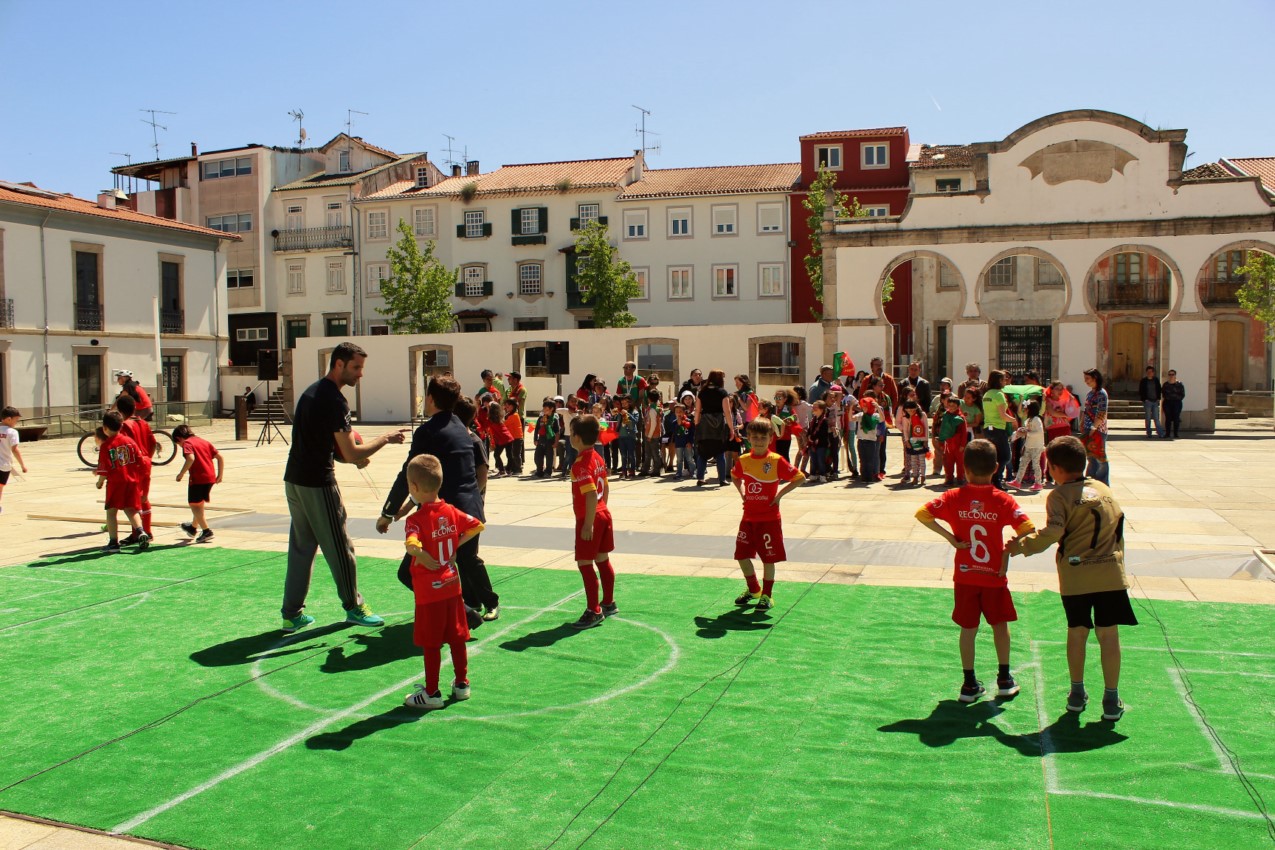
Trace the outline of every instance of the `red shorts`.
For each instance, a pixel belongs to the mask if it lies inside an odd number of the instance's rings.
[[[127,509],[140,510],[142,502],[142,490],[137,481],[112,481],[108,479],[105,488],[105,506],[107,510],[114,509],[122,510]]]
[[[577,518],[575,537],[575,557],[578,562],[593,562],[597,560],[599,555],[608,554],[614,550],[613,527],[611,514],[596,513],[595,518],[592,539],[587,541],[583,540],[581,536],[582,522]]]
[[[470,635],[464,604],[461,596],[457,595],[440,601],[429,603],[418,603],[415,608],[414,635],[414,643],[423,648],[437,648],[451,643],[468,641]]]
[[[979,627],[981,615],[991,625],[1015,621],[1019,619],[1007,586],[994,587],[957,583],[954,585],[955,595],[955,603],[951,619],[962,628],[973,629]]]
[[[757,557],[764,563],[776,563],[786,561],[782,523],[780,519],[758,521],[743,519],[740,524],[736,540],[735,559],[742,560]]]

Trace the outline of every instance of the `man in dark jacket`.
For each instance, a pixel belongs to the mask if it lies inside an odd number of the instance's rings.
[[[442,464],[443,483],[438,495],[446,502],[481,521],[485,521],[484,500],[478,488],[472,439],[468,430],[451,411],[460,397],[460,385],[452,377],[438,377],[431,380],[425,396],[425,413],[428,418],[414,433],[407,461],[420,454],[431,454]],[[479,536],[457,549],[456,560],[470,627],[475,628],[485,620],[495,620],[499,615],[499,597],[493,590],[485,565],[478,555]],[[405,463],[391,489],[376,524],[378,533],[385,534],[408,495]],[[412,588],[410,571],[411,557],[404,555],[397,576],[408,588]],[[485,605],[487,617],[481,613]]]
[[[1155,436],[1161,437],[1165,436],[1165,432],[1161,425],[1160,416],[1160,406],[1162,395],[1160,383],[1157,379],[1154,367],[1148,365],[1144,378],[1139,381],[1139,396],[1144,408],[1144,426],[1146,430],[1146,437],[1152,437],[1152,422],[1155,426]]]

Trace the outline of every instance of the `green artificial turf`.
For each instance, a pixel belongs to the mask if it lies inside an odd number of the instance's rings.
[[[1064,620],[1055,594],[1018,595],[1013,657],[1023,692],[1010,702],[957,703],[960,673],[947,591],[779,582],[772,612],[738,611],[736,580],[619,575],[620,616],[581,634],[565,627],[583,608],[577,573],[493,568],[504,616],[474,631],[470,664],[473,698],[425,716],[400,705],[422,665],[411,639],[410,594],[396,583],[393,562],[362,559],[360,587],[389,624],[379,631],[346,627],[321,558],[309,600],[317,625],[287,640],[276,629],[284,555],[198,547],[156,548],[136,556],[70,555],[0,571],[1,809],[202,848],[497,847],[501,848],[944,847],[1270,847],[1272,834],[1254,795],[1275,801],[1275,611],[1265,606],[1138,602],[1141,627],[1124,630],[1126,717],[1116,725],[1100,721],[1097,647],[1091,644],[1089,678],[1093,704],[1082,716],[1065,713]],[[990,684],[996,671],[989,633],[979,641],[979,675]],[[1183,697],[1192,688],[1198,713]]]

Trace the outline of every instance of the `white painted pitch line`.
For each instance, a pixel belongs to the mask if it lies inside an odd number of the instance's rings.
[[[1173,667],[1167,667],[1166,672],[1184,706],[1193,719],[1199,733],[1208,743],[1217,761],[1219,770],[1223,773],[1234,775],[1234,769],[1214,738],[1209,732],[1208,728],[1198,710],[1189,697],[1186,685],[1177,669]]]
[[[1046,793],[1058,793],[1059,783],[1052,739],[1048,729],[1049,724],[1044,703],[1045,697],[1045,684],[1042,659],[1037,641],[1032,641],[1031,646],[1034,668],[1036,710],[1042,753],[1042,763],[1045,779]]]
[[[1264,653],[1242,652],[1223,650],[1191,649],[1173,648],[1174,654],[1198,654],[1228,657],[1263,658],[1275,658],[1275,654]],[[1170,651],[1168,647],[1162,646],[1151,647],[1145,646],[1131,646],[1122,644],[1121,651],[1130,651],[1165,652]],[[1038,645],[1066,646],[1066,641],[1044,640],[1032,640],[1033,645]]]
[[[65,586],[49,590],[17,597],[6,597],[6,602],[14,602],[32,599],[43,596],[66,592],[81,587],[88,586],[82,583],[73,584],[65,582]],[[12,609],[16,611],[21,609]]]
[[[1235,676],[1258,678],[1275,678],[1275,673],[1250,672],[1230,670],[1225,671],[1215,670],[1184,670],[1186,673],[1194,675],[1212,675]]]
[[[70,582],[24,575],[13,575],[0,572],[0,579],[24,580],[60,584],[69,584]]]
[[[67,568],[45,567],[41,567],[41,571],[50,571],[63,572],[84,575],[115,577],[140,579],[157,581],[178,582],[187,581],[191,578],[179,578],[133,574],[110,572],[79,570]]]
[[[1201,812],[1218,815],[1248,819],[1264,819],[1265,815],[1261,813],[1200,804],[1192,804],[1092,791],[1063,789],[1059,788],[1051,792],[1060,795],[1085,797],[1134,803]]]
[[[298,743],[320,732],[329,726],[354,714],[369,705],[405,688],[421,677],[418,673],[376,693],[360,702],[320,719],[304,729],[187,791],[114,827],[111,832],[117,834],[125,833],[177,806],[258,765]],[[475,650],[580,595],[584,591],[576,591],[547,607],[475,643]]]

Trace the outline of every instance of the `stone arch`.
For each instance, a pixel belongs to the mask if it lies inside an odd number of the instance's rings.
[[[761,386],[760,363],[760,346],[764,344],[796,344],[800,346],[797,361],[797,371],[795,379],[791,381],[779,382],[788,385],[804,383],[804,376],[809,375],[808,366],[810,359],[810,354],[808,342],[804,337],[787,335],[770,335],[748,338],[748,369],[747,373],[752,379],[754,388]]]
[[[1177,262],[1164,251],[1153,246],[1141,243],[1127,243],[1111,246],[1095,257],[1084,277],[1083,291],[1087,312],[1091,315],[1098,316],[1096,292],[1091,284],[1101,261],[1117,254],[1134,252],[1147,254],[1156,258],[1170,270],[1172,277],[1167,304],[1163,309],[1164,316],[1171,315],[1179,310],[1183,295],[1184,277]],[[1154,311],[1161,312],[1161,307],[1147,307],[1142,312]]]
[[[987,275],[992,267],[999,262],[1007,258],[1017,256],[1029,256],[1048,262],[1057,268],[1063,279],[1064,305],[1064,315],[1067,306],[1070,305],[1073,294],[1071,277],[1066,268],[1056,257],[1048,252],[1034,247],[1022,246],[1003,250],[992,257],[980,270],[975,282],[975,303],[979,305],[985,292]]]
[[[407,353],[409,362],[408,367],[409,384],[407,389],[410,409],[414,419],[423,415],[423,402],[426,374],[422,374],[422,367],[418,368],[421,352],[434,351],[447,354],[447,365],[435,367],[426,370],[428,375],[434,374],[434,370],[451,372],[454,368],[454,348],[451,344],[433,343],[422,343],[409,346]]]
[[[1197,274],[1195,281],[1196,298],[1201,310],[1206,316],[1242,312],[1238,304],[1210,303],[1207,297],[1207,281],[1212,279],[1213,262],[1218,255],[1226,252],[1244,250],[1254,250],[1275,256],[1275,244],[1260,240],[1249,239],[1236,241],[1220,246],[1213,250]]]
[[[969,297],[964,276],[958,265],[942,252],[926,249],[918,249],[897,255],[884,265],[876,286],[875,301],[879,306],[879,322],[887,322],[881,300],[885,283],[899,266],[917,260],[933,260],[936,264],[935,289],[927,291],[913,301],[913,357],[921,353],[915,349],[922,345],[933,346],[935,350],[926,354],[934,361],[926,363],[928,371],[950,364],[952,347],[951,326],[962,322]],[[927,308],[934,307],[937,297],[951,292],[959,298],[954,314],[945,320],[948,331],[937,330],[938,316],[927,313]],[[937,289],[939,279],[944,263],[951,269],[956,279],[956,290]],[[930,321],[936,324],[933,340],[929,337]],[[941,342],[940,333],[947,333],[946,340]],[[913,280],[917,276],[914,267]],[[937,351],[941,343],[943,350]]]
[[[1062,111],[1038,118],[1012,132],[999,143],[994,143],[994,149],[990,152],[1001,152],[1010,149],[1029,136],[1053,126],[1077,122],[1092,122],[1103,123],[1121,128],[1152,142],[1165,142],[1182,141],[1186,132],[1182,130],[1156,130],[1140,121],[1121,114],[1102,110],[1083,109]]]
[[[670,392],[675,392],[680,385],[680,339],[671,337],[646,337],[642,338],[630,338],[625,341],[626,360],[638,363],[638,374],[647,374],[637,356],[638,349],[643,346],[662,345],[670,346],[672,350],[672,370],[656,370],[656,374],[660,376],[662,384],[668,382],[672,388],[662,392],[666,400]]]

